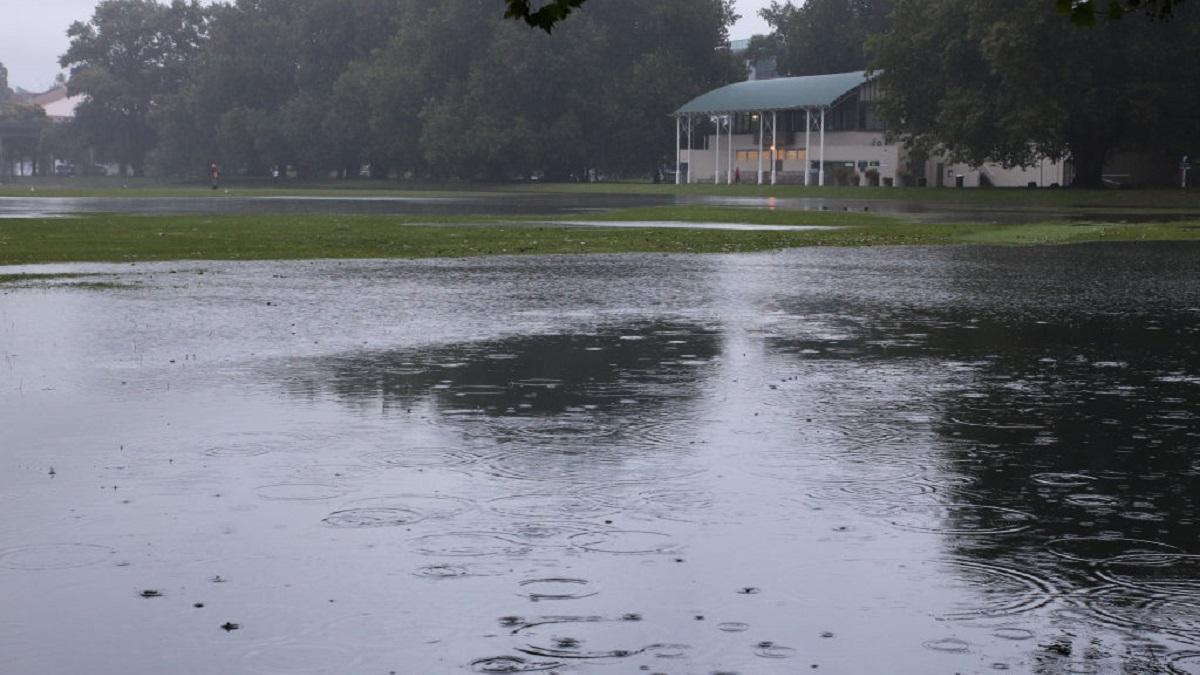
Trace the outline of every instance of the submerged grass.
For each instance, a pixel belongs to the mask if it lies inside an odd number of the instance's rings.
[[[807,246],[842,246],[980,244],[1016,245],[1135,240],[1200,240],[1200,222],[1109,224],[1043,223],[1027,225],[961,224],[926,224],[864,213],[825,212],[704,207],[657,207],[622,210],[586,216],[598,226],[554,225],[555,216],[496,217],[352,215],[229,215],[209,216],[92,215],[66,219],[0,219],[0,264],[181,260],[237,260],[331,258],[416,258],[519,254],[612,253],[637,252],[688,253],[744,252]],[[605,228],[602,223],[613,220],[828,225],[837,229],[801,231],[751,231],[645,228]]]

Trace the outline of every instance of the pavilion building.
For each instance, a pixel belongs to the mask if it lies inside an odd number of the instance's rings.
[[[740,176],[741,182],[764,184],[842,185],[1017,186],[1066,185],[1066,165],[1046,159],[1032,167],[1006,168],[993,164],[976,167],[949,162],[936,156],[919,162],[900,144],[888,139],[883,122],[876,113],[880,85],[864,71],[832,74],[744,81],[720,87],[687,102],[676,111],[676,183],[732,183]]]

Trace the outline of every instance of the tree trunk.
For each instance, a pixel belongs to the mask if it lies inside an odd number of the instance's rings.
[[[1093,141],[1069,142],[1071,160],[1074,168],[1074,177],[1069,187],[1087,189],[1099,189],[1104,187],[1103,178],[1103,172],[1108,150],[1107,144]]]

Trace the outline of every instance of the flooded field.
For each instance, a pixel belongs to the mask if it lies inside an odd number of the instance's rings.
[[[868,212],[896,216],[927,223],[994,223],[1015,224],[1051,221],[1122,222],[1168,222],[1200,219],[1200,211],[1161,210],[1145,207],[1133,210],[1089,207],[1025,207],[915,200],[911,199],[793,198],[653,194],[521,193],[451,196],[307,196],[245,197],[234,194],[208,197],[0,197],[0,218],[64,217],[98,213],[161,214],[310,214],[481,215],[504,216],[527,215],[574,215],[625,208],[692,205],[795,210]]]
[[[40,266],[31,270],[90,274],[0,288],[0,672],[247,673],[755,673],[1200,672],[1200,246],[1143,244],[1029,248],[806,249],[756,255],[503,258],[461,260]]]

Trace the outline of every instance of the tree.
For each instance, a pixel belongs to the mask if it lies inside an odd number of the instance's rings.
[[[1182,4],[1184,0],[1055,0],[1059,12],[1070,16],[1071,20],[1077,25],[1090,26],[1095,25],[1098,16],[1104,16],[1110,19],[1118,19],[1126,14],[1141,8],[1151,15],[1166,19],[1172,16],[1174,8]]]
[[[608,0],[594,5],[550,36],[499,17],[492,0],[446,0],[433,7],[422,0],[243,0],[213,10],[208,41],[198,55],[187,85],[157,101],[152,119],[161,139],[153,155],[156,169],[186,175],[216,159],[231,174],[263,174],[276,165],[289,165],[306,177],[355,175],[366,165],[374,176],[395,175],[501,179],[538,174],[561,179],[586,168],[645,175],[668,153],[675,107],[699,93],[745,76],[724,46],[734,14],[729,0]]]
[[[1104,164],[1116,150],[1132,148],[1184,148],[1197,137],[1199,77],[1193,68],[1179,67],[1200,57],[1200,38],[1193,6],[1177,7],[1178,20],[1165,24],[1139,13],[1082,30],[1062,20],[1044,0],[899,0],[895,30],[872,40],[871,51],[885,94],[880,110],[891,127],[915,150],[944,152],[953,160],[979,165],[990,161],[1010,166],[1031,164],[1041,157],[1071,160],[1075,171],[1074,186],[1101,187]]]
[[[13,93],[8,84],[8,72],[6,67],[0,62],[0,106],[2,106],[12,97]]]
[[[547,33],[551,32],[554,26],[561,22],[574,10],[580,7],[587,0],[550,0],[541,5],[537,10],[533,10],[529,0],[506,0],[507,8],[505,17],[522,20],[531,26],[543,29]]]
[[[895,0],[808,0],[801,6],[774,1],[759,13],[772,26],[773,32],[769,40],[752,42],[752,48],[763,53],[772,52],[777,56],[780,71],[789,75],[806,75],[844,72],[865,69],[867,62],[864,45],[870,35],[890,30]]]
[[[197,0],[172,0],[171,5],[161,5],[153,0],[101,0],[89,22],[74,22],[66,32],[71,41],[68,50],[60,59],[60,64],[70,69],[69,92],[87,96],[77,109],[76,118],[91,144],[106,158],[114,160],[137,175],[142,175],[147,153],[154,144],[154,131],[149,121],[151,111],[161,96],[180,88],[207,36],[208,12]]]

